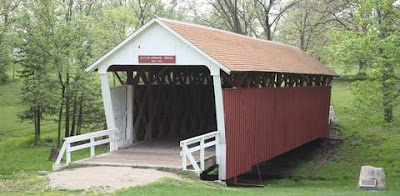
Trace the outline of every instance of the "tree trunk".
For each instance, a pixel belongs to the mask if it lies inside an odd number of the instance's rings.
[[[360,60],[359,63],[359,69],[357,75],[359,78],[366,78],[367,64],[364,60]]]
[[[70,95],[69,83],[70,79],[69,77],[69,73],[67,73],[66,82],[65,87],[66,85],[65,102],[65,137],[69,137],[70,135],[69,131],[70,131],[69,121],[70,115]]]
[[[265,35],[267,39],[268,40],[272,40],[272,25],[269,24],[269,10],[265,10],[264,13],[265,11],[265,17],[264,21],[265,19],[264,24],[265,22],[264,31]]]
[[[58,120],[57,135],[57,149],[61,148],[60,147],[61,139],[61,123],[62,119],[63,107],[64,104],[62,103],[64,102],[62,99],[59,111]]]
[[[73,99],[73,104],[72,119],[71,129],[70,136],[74,136],[75,135],[76,121],[77,106],[77,102],[76,97],[75,95]]]
[[[272,40],[272,37],[271,26],[267,25],[266,32],[266,36],[267,40]]]
[[[34,109],[34,118],[35,130],[35,134],[34,145],[37,146],[40,139],[40,117],[41,115],[40,110],[40,106],[34,106],[33,111]]]
[[[61,139],[61,132],[62,116],[63,112],[64,102],[65,87],[63,85],[61,91],[61,100],[59,112],[58,119],[57,136],[57,149],[61,148],[60,147]]]
[[[13,65],[12,78],[13,82],[15,79],[16,68],[15,65]]]
[[[380,47],[379,49],[378,47],[378,56],[382,58],[383,60],[382,65],[380,65],[384,67],[382,74],[382,79],[381,83],[382,91],[382,101],[384,116],[384,120],[387,122],[393,122],[393,100],[394,98],[393,93],[395,93],[395,88],[394,90],[395,83],[393,82],[394,76],[394,70],[395,72],[393,65],[388,62],[387,61],[387,57],[384,52],[384,48]],[[382,25],[382,21],[386,19],[385,13],[378,9],[376,13],[379,19],[377,23],[381,26]],[[387,37],[386,33],[388,33],[387,29],[384,29],[385,25],[384,24],[382,29],[379,29],[379,33],[378,37],[382,40],[386,38]]]
[[[80,135],[81,134],[81,130],[83,117],[82,112],[83,114],[83,92],[80,98],[79,105],[78,121],[77,119],[78,123],[77,121],[77,135]]]
[[[390,77],[390,73],[384,73],[382,77],[382,88],[383,94],[382,101],[384,116],[384,120],[387,122],[393,122],[393,109],[392,98],[391,94],[393,90],[392,87],[393,84],[392,84],[388,81]]]
[[[393,122],[393,98],[392,94],[395,90],[393,88],[395,84],[389,79],[393,79],[393,77],[394,69],[392,65],[387,62],[386,63],[387,58],[384,54],[383,48],[379,48],[378,51],[379,56],[381,56],[385,61],[382,66],[386,67],[385,68],[382,74],[381,86],[382,88],[382,103],[384,116],[384,120],[387,122]],[[382,39],[385,37],[382,33],[378,36]]]
[[[228,6],[228,10],[229,8],[233,18],[234,32],[244,35],[245,33],[240,22],[240,20],[238,10],[239,9],[237,3],[238,5],[238,1],[236,0],[234,1],[234,5]]]

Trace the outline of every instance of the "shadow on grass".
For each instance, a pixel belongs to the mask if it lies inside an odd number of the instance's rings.
[[[319,139],[308,143],[272,159],[259,164],[259,173],[255,165],[252,170],[239,176],[237,181],[246,182],[259,182],[260,176],[263,181],[271,181],[283,179],[289,179],[295,181],[315,179],[318,180],[325,180],[318,177],[318,173],[321,167],[328,162],[336,148],[340,145],[341,141],[339,140]]]

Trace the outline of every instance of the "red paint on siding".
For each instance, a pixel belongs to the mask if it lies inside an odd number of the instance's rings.
[[[299,87],[295,88],[253,89],[223,89],[227,147],[227,179],[246,172],[250,170],[252,166],[282,154],[318,138],[324,137],[328,136],[329,130],[328,120],[329,116],[329,108],[331,87]]]

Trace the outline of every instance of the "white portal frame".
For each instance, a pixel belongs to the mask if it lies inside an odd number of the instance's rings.
[[[139,65],[149,65],[136,62],[137,57],[141,54],[139,49],[142,47],[148,49],[146,55],[176,55],[177,61],[176,66],[183,65],[192,65],[194,66],[203,65],[208,68],[213,79],[213,83],[215,98],[215,106],[217,122],[218,142],[216,155],[219,166],[219,180],[226,180],[226,146],[225,129],[223,99],[220,72],[223,71],[230,75],[230,70],[226,67],[184,38],[157,18],[155,18],[136,31],[125,40],[103,56],[84,71],[90,72],[97,70],[100,77],[102,94],[105,114],[106,117],[107,129],[116,130],[116,126],[114,118],[113,107],[111,98],[109,81],[107,75],[108,68],[113,65],[122,65],[126,66]],[[114,142],[110,142],[110,151],[118,150],[118,145]],[[129,103],[128,107],[133,107],[133,103]],[[132,108],[128,108],[128,111],[133,112]],[[132,90],[132,85],[128,89]],[[174,43],[174,47],[170,46]],[[146,33],[149,34],[146,38]],[[140,43],[135,43],[135,41]]]

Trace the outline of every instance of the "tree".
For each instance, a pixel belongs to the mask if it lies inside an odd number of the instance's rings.
[[[103,128],[104,118],[97,74],[85,73],[83,70],[96,60],[100,56],[119,43],[135,30],[157,14],[183,18],[184,14],[178,12],[177,3],[172,2],[169,7],[160,0],[145,1],[141,0],[95,1],[55,0],[23,0],[21,6],[16,27],[18,37],[15,47],[11,47],[15,59],[21,67],[22,86],[23,92],[22,97],[24,112],[20,114],[21,119],[34,119],[35,129],[39,137],[40,129],[40,120],[45,117],[52,118],[58,123],[57,134],[57,147],[59,149],[62,135],[67,137],[82,133],[86,129],[94,129]]]
[[[222,28],[239,34],[248,35],[253,35],[257,34],[257,30],[254,28],[256,20],[253,2],[249,0],[208,0],[209,3],[213,8],[211,12],[204,15],[201,22],[219,28]]]
[[[291,1],[284,3],[283,1],[273,0],[254,0],[254,5],[257,15],[257,19],[261,25],[263,29],[264,37],[268,40],[272,40],[275,28],[277,24],[283,15],[293,7],[300,2],[298,1],[300,0]]]
[[[340,58],[331,62],[335,65],[343,65],[341,64],[355,65],[362,58],[368,65],[366,72],[367,82],[356,82],[353,86],[353,92],[356,97],[355,104],[359,106],[359,115],[369,114],[370,107],[361,107],[370,104],[370,100],[380,100],[380,118],[387,122],[392,122],[394,119],[393,112],[393,108],[399,104],[399,87],[400,49],[400,29],[399,25],[400,21],[400,11],[393,6],[394,0],[384,0],[380,1],[372,0],[362,0],[357,1],[358,7],[354,8],[356,26],[365,30],[353,29],[345,30],[334,33],[327,48],[327,53],[331,52]],[[374,86],[377,89],[374,93],[365,94],[365,90]]]
[[[79,14],[75,14],[77,8],[83,9],[77,6],[71,1],[58,3],[50,0],[41,0],[40,2],[36,1],[25,1],[23,5],[23,10],[19,22],[18,31],[21,38],[17,46],[19,62],[22,68],[21,75],[23,82],[23,90],[22,99],[25,109],[20,118],[25,119],[32,117],[36,119],[40,119],[44,116],[54,116],[58,110],[58,129],[57,146],[60,147],[61,133],[61,127],[65,128],[65,137],[71,136],[81,132],[81,128],[85,122],[91,123],[91,116],[97,115],[86,112],[93,109],[88,107],[84,108],[87,102],[93,101],[97,103],[96,99],[100,99],[99,92],[93,93],[99,87],[92,75],[83,73],[83,69],[88,66],[92,56],[92,45],[93,41],[91,29],[92,25],[88,25],[91,20],[86,16],[87,10]],[[35,129],[40,129],[40,122],[35,119]],[[93,121],[93,125],[100,120],[105,118],[101,118]],[[92,106],[100,108],[98,104]],[[89,121],[84,121],[85,117]]]
[[[19,63],[23,69],[20,72],[20,76],[23,80],[22,92],[21,97],[22,105],[25,106],[25,110],[20,114],[20,118],[23,120],[31,119],[34,123],[35,131],[35,145],[37,145],[40,138],[40,124],[42,118],[46,115],[50,115],[54,114],[56,101],[52,93],[56,88],[54,85],[54,77],[50,74],[54,70],[51,65],[51,61],[49,57],[49,53],[52,49],[49,38],[45,30],[46,26],[42,25],[45,20],[32,21],[32,13],[35,13],[48,18],[53,17],[42,8],[46,4],[39,5],[28,2],[24,2],[22,9],[35,7],[36,9],[31,10],[32,12],[21,12],[19,22],[17,27],[19,35],[21,38],[16,44],[17,48]]]
[[[0,2],[0,83],[6,81],[8,77],[6,73],[8,65],[12,64],[12,51],[13,53],[12,46],[12,41],[13,33],[12,29],[15,22],[15,13],[20,3],[19,1],[5,0],[1,1]]]
[[[55,97],[52,96],[52,92],[56,89],[53,83],[50,75],[48,74],[49,70],[45,70],[49,68],[47,60],[40,57],[39,56],[37,60],[34,55],[27,55],[20,63],[22,64],[23,68],[20,73],[23,83],[21,98],[22,105],[27,108],[20,115],[21,120],[32,120],[34,124],[34,144],[37,145],[40,139],[41,127],[41,121],[45,115],[53,115],[55,111],[54,102],[55,104]],[[34,60],[39,61],[44,64],[39,65],[29,63]]]
[[[130,6],[131,6],[136,18],[139,22],[135,27],[135,29],[136,29],[142,26],[151,19],[159,13],[163,11],[164,6],[160,0],[132,0],[132,2],[130,2]]]
[[[303,0],[292,6],[294,7],[284,15],[279,29],[277,39],[285,43],[296,46],[318,58],[322,58],[321,49],[327,41],[327,38],[330,31],[335,28],[347,28],[348,23],[347,18],[349,17],[347,13],[349,3],[345,0],[344,1],[316,0]]]

